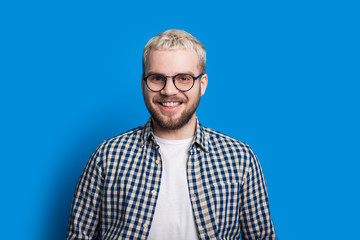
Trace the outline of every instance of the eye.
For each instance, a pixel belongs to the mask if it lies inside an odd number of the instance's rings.
[[[176,81],[183,82],[192,81],[192,79],[193,79],[191,75],[185,74],[180,74],[176,76]]]
[[[154,82],[159,82],[164,81],[164,77],[162,75],[158,74],[154,74],[149,76],[148,75],[148,80]]]

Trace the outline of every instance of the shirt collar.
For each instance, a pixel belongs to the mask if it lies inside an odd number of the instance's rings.
[[[192,146],[196,145],[200,147],[203,150],[207,152],[209,151],[209,139],[208,134],[206,134],[204,127],[200,124],[198,119],[196,119],[196,130],[193,142],[192,141]],[[154,136],[152,127],[151,118],[149,118],[143,129],[141,141],[141,146],[144,146],[145,143],[149,141],[154,141]]]
[[[145,143],[151,140],[154,140],[152,126],[151,122],[151,118],[149,118],[149,119],[146,124],[145,124],[142,132],[141,141],[141,147],[144,146]]]
[[[210,151],[209,150],[209,137],[207,133],[206,133],[204,128],[200,123],[198,119],[197,118],[196,125],[196,129],[195,136],[193,142],[193,143],[198,145],[200,147],[206,152]]]

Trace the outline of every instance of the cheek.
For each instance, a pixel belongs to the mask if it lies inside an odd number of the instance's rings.
[[[187,98],[189,102],[194,102],[198,101],[201,95],[201,90],[199,87],[198,89],[194,89],[194,91],[190,93],[187,94],[186,97]]]
[[[197,94],[198,96],[202,96],[204,93],[204,89],[202,85],[201,86],[201,82],[199,82]]]
[[[148,96],[148,94],[144,85],[142,88],[143,97],[145,101],[147,100]]]
[[[152,102],[151,99],[153,98],[153,94],[150,92],[145,88],[143,90],[143,94],[144,100],[148,102]]]

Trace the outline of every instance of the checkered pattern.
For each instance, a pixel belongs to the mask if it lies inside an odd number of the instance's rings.
[[[162,171],[160,154],[151,129],[151,120],[147,124],[104,142],[97,148],[86,165],[77,185],[71,211],[67,239],[95,239],[100,236],[102,240],[125,239],[146,239],[150,229],[156,204],[158,190],[159,190]],[[189,158],[187,164],[187,175],[191,202],[200,239],[275,239],[275,233],[272,221],[270,216],[266,185],[259,162],[248,145],[205,127],[197,123],[196,134],[189,150]]]

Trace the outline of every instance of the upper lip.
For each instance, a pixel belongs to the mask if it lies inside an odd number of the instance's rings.
[[[184,102],[180,99],[157,99],[156,102],[162,103],[177,102],[181,103]]]

